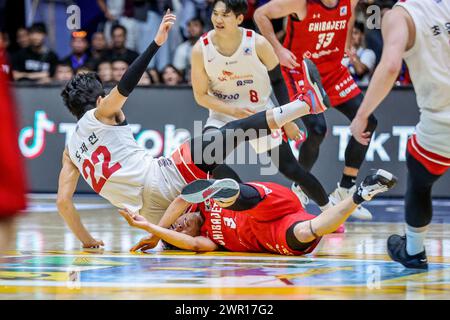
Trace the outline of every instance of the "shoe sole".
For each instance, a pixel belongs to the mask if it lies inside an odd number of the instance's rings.
[[[303,61],[304,73],[307,77],[307,81],[314,87],[316,93],[320,99],[319,104],[320,102],[324,111],[327,109],[332,107],[331,102],[323,87],[320,74],[315,64],[309,59],[305,58]]]
[[[387,187],[389,189],[393,188],[396,184],[398,180],[398,178],[391,173],[387,171],[382,169],[378,169],[375,174],[381,177],[383,181],[383,182]]]
[[[181,193],[180,197],[184,200],[190,203],[200,203],[205,201],[211,198],[220,200],[221,199],[227,199],[237,194],[239,190],[239,184],[235,180],[231,179],[223,179],[219,180],[197,180],[184,187]]]

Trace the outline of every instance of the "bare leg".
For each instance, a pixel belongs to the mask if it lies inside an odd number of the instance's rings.
[[[332,233],[339,228],[340,225],[345,222],[358,205],[353,202],[353,198],[350,197],[324,211],[314,219],[297,224],[293,231],[296,237],[300,242],[305,243],[313,241],[317,236],[321,236]]]

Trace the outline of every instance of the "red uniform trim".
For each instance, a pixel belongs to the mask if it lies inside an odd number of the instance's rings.
[[[190,146],[189,142],[184,142],[180,147],[176,149],[172,155],[172,158],[178,170],[187,183],[190,183],[196,180],[203,179],[208,179],[208,174],[203,171],[196,166],[193,160],[191,153]]]
[[[409,153],[427,169],[431,174],[438,175],[443,175],[450,167],[450,158],[447,158],[429,151],[420,146],[418,142],[415,133],[408,141],[407,148]]]

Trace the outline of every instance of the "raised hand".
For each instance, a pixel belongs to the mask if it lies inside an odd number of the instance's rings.
[[[160,46],[165,43],[168,37],[168,34],[170,30],[174,24],[176,20],[176,16],[170,12],[170,9],[168,9],[162,20],[161,25],[160,23],[159,29],[156,35],[154,40],[156,44]]]

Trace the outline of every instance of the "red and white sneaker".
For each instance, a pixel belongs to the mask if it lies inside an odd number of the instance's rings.
[[[303,101],[309,105],[311,114],[316,114],[323,113],[326,109],[331,108],[331,103],[329,98],[324,89],[322,84],[320,75],[318,70],[315,64],[310,60],[305,58],[302,62],[304,77],[304,81],[300,85],[302,91],[297,98],[302,101]]]

